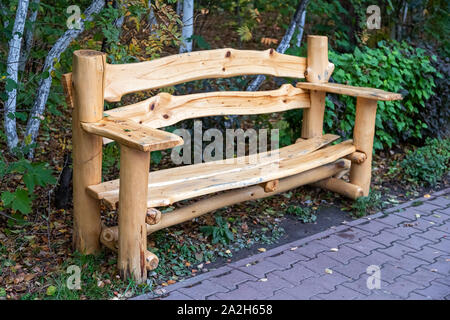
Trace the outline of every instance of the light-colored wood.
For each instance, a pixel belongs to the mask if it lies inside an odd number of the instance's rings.
[[[167,169],[160,171],[151,172],[150,177],[149,194],[152,194],[153,204],[148,207],[155,207],[168,205],[172,203],[167,197],[163,197],[157,200],[155,190],[163,187],[193,181],[200,179],[204,180],[208,178],[212,178],[217,175],[224,175],[235,172],[240,172],[246,168],[263,167],[272,163],[295,158],[312,152],[338,139],[339,135],[328,134],[308,140],[305,140],[300,143],[279,149],[258,154],[256,161],[248,156],[234,159],[231,163],[228,159],[223,160]],[[107,204],[113,205],[113,210],[118,201],[119,189],[119,179],[107,181],[97,185],[90,186],[86,189],[90,195],[97,199],[105,199]]]
[[[119,227],[114,227],[112,228],[105,228],[102,233],[100,239],[101,243],[114,252],[118,252]],[[147,250],[145,253],[145,266],[146,270],[150,271],[156,269],[159,263],[159,258],[153,253]]]
[[[295,85],[299,88],[310,90],[314,90],[333,93],[365,98],[369,99],[387,101],[398,100],[402,100],[402,95],[397,93],[393,93],[378,89],[363,87],[358,87],[341,84],[333,83],[316,83],[300,82]]]
[[[364,162],[367,158],[366,154],[363,152],[359,152],[357,151],[347,156],[346,158],[352,161],[352,163],[360,164]]]
[[[121,144],[144,152],[151,151],[162,150],[172,148],[183,144],[183,139],[177,135],[161,130],[148,127],[130,120],[120,119],[115,119],[109,117],[94,123],[82,123],[81,125],[84,130],[90,133],[116,141]]]
[[[339,144],[321,149],[305,155],[297,155],[290,157],[281,156],[279,161],[274,158],[269,158],[261,163],[242,165],[237,164],[231,165],[218,164],[213,162],[158,171],[150,173],[149,194],[147,206],[151,207],[166,206],[179,201],[197,197],[203,195],[226,190],[240,188],[286,177],[332,162],[356,151],[350,140]],[[106,204],[114,208],[119,200],[117,194],[117,186],[119,181],[115,180],[88,188],[94,197],[103,199]]]
[[[303,110],[302,133],[302,138],[307,139],[315,137],[322,135],[323,131],[323,125],[325,106],[325,93],[318,91],[310,91],[310,102],[311,100],[310,108]]]
[[[368,158],[360,164],[354,163],[351,168],[350,173],[350,182],[361,187],[363,191],[364,196],[368,196],[370,188],[371,176],[371,170],[373,142],[374,138],[377,105],[377,101],[375,100],[358,97],[356,107],[355,125],[353,134],[356,151],[364,153]]]
[[[191,220],[204,214],[218,209],[227,206],[246,201],[258,199],[275,195],[298,187],[307,184],[333,176],[340,171],[350,167],[350,161],[345,159],[340,160],[309,170],[302,173],[287,177],[279,180],[279,186],[275,191],[267,193],[261,185],[257,185],[230,191],[213,196],[207,199],[200,200],[190,205],[175,210],[171,212],[162,214],[162,218],[160,223],[153,225],[146,225],[147,235],[162,229]],[[105,232],[111,235],[113,244],[118,239],[117,226],[105,229]]]
[[[162,215],[160,211],[154,208],[149,208],[147,209],[146,218],[146,223],[151,225],[159,223],[161,219],[161,215]]]
[[[99,236],[101,231],[100,209],[99,201],[89,196],[86,191],[86,186],[101,183],[102,167],[102,141],[100,137],[87,133],[81,129],[80,122],[96,122],[102,118],[103,106],[103,88],[104,76],[105,54],[89,50],[80,50],[73,53],[73,99],[74,107],[72,115],[73,167],[73,202],[74,206],[73,239],[75,249],[85,254],[91,254],[99,252],[100,248]]]
[[[130,277],[138,283],[143,283],[147,278],[147,262],[146,264],[147,240],[145,226],[147,207],[148,176],[150,163],[150,152],[144,152],[122,145],[121,144],[120,171],[119,217],[118,221],[119,227],[118,266],[122,279],[126,279]]]
[[[334,65],[328,61],[328,41],[327,37],[321,36],[307,36],[307,68],[305,76],[308,82],[327,82],[334,69]],[[310,90],[310,108],[303,111],[303,115],[301,137],[307,139],[322,135],[323,131],[323,123],[325,107],[325,93],[321,91]]]
[[[111,250],[115,252],[118,252],[118,248],[119,228],[117,227],[115,228],[104,228],[101,233],[100,240],[101,243],[105,246]]]
[[[334,68],[334,64],[330,63],[328,59],[328,38],[325,36],[319,36],[309,35],[307,38],[307,67],[305,77],[308,82],[319,83],[323,83],[327,82],[333,72]]]
[[[147,250],[145,256],[146,269],[149,271],[156,269],[158,267],[159,261],[158,257],[153,253]]]
[[[180,200],[187,199],[197,193],[201,192],[199,182],[203,185],[208,182],[212,185],[216,185],[220,188],[226,188],[226,185],[222,186],[217,184],[216,176],[226,176],[230,174],[234,174],[266,167],[274,163],[278,163],[291,159],[297,159],[322,147],[340,138],[336,135],[327,134],[276,150],[258,154],[257,160],[249,157],[251,156],[236,158],[231,162],[227,159],[218,161],[203,163],[151,172],[149,179],[149,207],[165,206]],[[88,187],[87,191],[92,197],[103,200],[114,209],[118,201],[120,179],[117,179]]]
[[[126,94],[143,90],[155,89],[200,79],[230,77],[241,75],[248,75],[265,74],[280,77],[303,78],[306,67],[306,59],[279,53],[272,49],[264,51],[258,51],[227,49],[218,49],[216,50],[199,51],[169,56],[151,61],[129,64],[107,64],[105,98],[108,102],[120,101],[121,97]]]
[[[69,108],[74,108],[73,88],[72,87],[72,73],[62,74],[61,82],[63,87],[63,91],[65,96],[66,103]]]
[[[346,182],[343,180],[332,177],[324,179],[314,183],[311,185],[318,187],[334,192],[338,193],[347,197],[354,200],[362,196],[363,196],[363,192],[362,188],[356,185]]]
[[[130,105],[105,111],[106,115],[116,118],[129,119],[146,125],[153,128],[165,127],[176,123],[182,120],[209,116],[222,115],[243,115],[258,114],[278,112],[299,108],[309,108],[310,104],[309,93],[294,87],[289,84],[285,84],[278,89],[270,91],[248,92],[231,91],[221,92],[212,92],[178,96],[173,96],[167,93],[161,93],[149,99]]]
[[[279,180],[277,179],[275,180],[269,181],[265,183],[262,184],[263,187],[265,192],[272,192],[276,190],[278,188],[279,184]]]

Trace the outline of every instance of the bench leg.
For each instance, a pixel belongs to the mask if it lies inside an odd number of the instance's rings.
[[[72,78],[74,89],[74,107],[72,119],[73,165],[73,212],[74,216],[73,241],[75,249],[85,254],[94,254],[100,252],[100,244],[99,239],[101,228],[100,202],[87,194],[86,188],[91,185],[100,184],[102,176],[102,138],[85,132],[80,126],[80,122],[95,122],[101,120],[103,112],[103,87],[104,67],[106,54],[89,50],[78,50],[73,53],[73,73]]]
[[[367,99],[359,97],[357,99],[355,122],[353,137],[356,150],[365,154],[367,158],[361,163],[352,163],[350,173],[350,182],[362,188],[364,196],[368,196],[370,188],[371,176],[371,168],[373,143],[375,130],[375,125],[377,105],[377,100]]]
[[[131,278],[138,283],[142,283],[146,281],[147,277],[146,263],[147,247],[146,218],[147,204],[148,182],[150,159],[150,152],[143,152],[121,145],[119,204],[119,234],[118,257],[118,265],[119,271],[123,279]]]

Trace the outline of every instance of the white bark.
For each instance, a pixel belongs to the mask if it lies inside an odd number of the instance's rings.
[[[283,53],[289,48],[291,40],[295,31],[297,25],[299,25],[302,18],[303,12],[306,11],[306,8],[310,0],[301,0],[297,8],[293,18],[285,34],[277,48],[276,51],[280,53]],[[247,88],[247,91],[254,91],[258,89],[262,83],[267,77],[263,75],[258,75],[249,85]]]
[[[32,47],[33,46],[34,38],[33,40],[34,34],[34,29],[35,23],[38,13],[38,6],[40,2],[40,0],[33,0],[34,5],[35,3],[36,9],[32,11],[29,18],[30,28],[27,28],[25,33],[24,36],[24,47],[22,51],[20,60],[19,69],[22,72],[25,68],[26,63]]]
[[[89,7],[85,10],[84,15],[85,19],[80,20],[80,29],[69,29],[58,39],[49,52],[45,60],[43,72],[49,72],[49,76],[41,80],[38,88],[35,101],[28,120],[26,131],[26,136],[30,138],[31,143],[34,143],[39,130],[41,118],[44,112],[52,81],[51,73],[54,68],[54,63],[59,60],[61,54],[68,48],[69,44],[83,32],[85,27],[85,21],[91,21],[93,14],[96,14],[102,10],[105,4],[105,0],[94,0]]]
[[[9,49],[7,61],[7,80],[12,81],[18,85],[18,72],[22,41],[24,28],[29,4],[29,0],[20,0],[17,8],[13,30],[13,36],[9,43]],[[18,145],[18,138],[15,117],[10,118],[10,114],[14,114],[16,111],[17,95],[17,87],[6,93],[8,97],[4,110],[4,122],[5,132],[7,139],[7,144],[10,151]]]
[[[183,7],[183,0],[178,0],[177,3],[176,12],[177,14],[181,19]]]
[[[157,23],[153,8],[151,0],[148,1],[149,12],[148,19],[148,23],[150,27],[151,31],[151,33],[155,33],[154,28],[156,27]]]
[[[183,0],[183,16],[182,23],[183,21],[182,36],[182,42],[180,46],[180,53],[188,52],[192,52],[192,39],[190,39],[193,34],[194,15],[193,17],[194,9],[194,0]]]
[[[302,14],[300,22],[297,27],[298,31],[297,38],[296,46],[299,47],[301,46],[302,37],[303,37],[305,21],[306,17],[306,9],[305,9]]]

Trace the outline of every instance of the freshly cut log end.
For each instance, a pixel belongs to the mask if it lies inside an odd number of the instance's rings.
[[[367,159],[367,155],[363,152],[359,152],[357,151],[353,153],[348,155],[346,158],[352,161],[352,163],[361,164]]]
[[[149,208],[147,209],[146,218],[146,223],[150,225],[153,225],[158,223],[161,221],[161,217],[162,215],[160,211],[154,208]]]
[[[118,250],[118,241],[117,243],[118,237],[118,229],[116,228],[105,228],[101,233],[100,240],[102,244],[113,251],[117,252]]]
[[[264,186],[264,191],[267,193],[275,191],[278,188],[279,184],[279,180],[277,179],[275,180],[269,181],[265,183],[262,184],[263,188]]]
[[[159,258],[153,253],[149,251],[146,251],[145,255],[145,259],[146,269],[149,271],[153,270],[157,268],[159,263]]]
[[[358,198],[363,196],[363,189],[356,185],[343,181],[343,180],[331,177],[331,178],[324,179],[314,183],[312,185],[338,193],[348,198],[355,200]]]

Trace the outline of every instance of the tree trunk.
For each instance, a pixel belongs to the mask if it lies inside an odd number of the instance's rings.
[[[29,20],[30,26],[26,31],[24,35],[24,48],[21,53],[19,68],[20,71],[24,71],[31,49],[33,45],[33,42],[35,22],[38,14],[38,11],[40,0],[33,0],[32,4],[36,7],[35,8],[32,12],[28,20]]]
[[[283,38],[277,48],[276,51],[280,53],[283,53],[289,48],[291,40],[295,31],[297,25],[301,23],[303,12],[306,11],[306,8],[310,0],[300,0],[300,1],[293,18]],[[247,88],[247,91],[255,91],[259,88],[262,83],[267,77],[263,75],[258,75],[250,84]]]
[[[302,38],[303,37],[305,21],[306,17],[306,9],[305,9],[302,14],[300,22],[297,27],[298,31],[297,38],[296,46],[299,47],[301,46]]]
[[[189,39],[192,37],[194,29],[193,25],[194,23],[194,19],[193,15],[194,11],[194,0],[183,0],[183,15],[182,42],[180,48],[180,53],[188,52],[192,52],[192,39]]]
[[[80,20],[80,29],[69,29],[58,39],[51,49],[46,57],[43,70],[49,72],[48,76],[40,81],[36,96],[36,98],[29,117],[26,130],[26,136],[30,138],[31,143],[35,142],[39,130],[41,118],[45,110],[46,103],[48,98],[52,81],[51,73],[54,68],[54,63],[59,60],[61,54],[67,49],[71,42],[81,34],[84,30],[85,26],[84,22],[92,20],[93,13],[94,15],[101,11],[105,4],[105,0],[94,0],[84,13],[85,18]],[[33,158],[33,151],[31,151],[29,157]]]
[[[18,4],[13,30],[13,36],[9,43],[9,50],[7,62],[7,72],[8,76],[6,81],[14,84],[14,88],[7,93],[8,97],[4,110],[4,123],[7,140],[7,144],[10,151],[18,145],[18,138],[16,124],[16,120],[14,114],[16,112],[18,76],[18,72],[22,39],[29,4],[29,0],[20,0]]]
[[[178,0],[177,3],[176,11],[177,15],[181,18],[183,10],[183,0]]]
[[[157,24],[156,18],[154,12],[151,0],[148,1],[149,12],[148,19],[148,23],[150,27],[151,33],[153,34],[155,33],[154,28]]]

